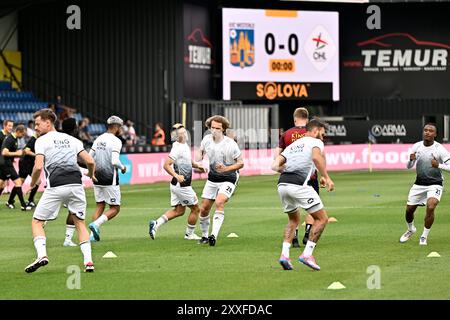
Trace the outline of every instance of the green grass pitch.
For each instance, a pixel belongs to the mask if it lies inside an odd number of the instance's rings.
[[[296,261],[302,249],[291,249],[295,270],[283,271],[277,261],[280,254],[283,230],[288,218],[282,212],[276,188],[276,176],[242,177],[233,199],[226,207],[225,220],[216,247],[202,246],[193,241],[183,240],[187,215],[167,223],[158,231],[156,240],[151,240],[148,234],[148,221],[161,215],[169,205],[169,189],[167,183],[122,187],[122,210],[118,217],[102,226],[101,242],[93,244],[93,254],[96,270],[92,275],[81,272],[80,289],[69,289],[67,268],[72,265],[82,266],[82,257],[78,247],[63,248],[66,212],[61,210],[59,218],[46,226],[48,251],[50,263],[33,274],[26,274],[23,268],[36,257],[31,237],[31,213],[8,209],[2,204],[7,200],[4,194],[0,211],[0,299],[241,299],[245,300],[260,299],[449,299],[450,257],[450,202],[446,191],[437,209],[435,222],[428,239],[428,247],[419,246],[418,239],[423,228],[424,208],[417,209],[415,223],[418,231],[409,242],[400,245],[399,237],[405,230],[404,209],[408,191],[414,180],[414,171],[388,171],[375,173],[359,172],[330,173],[337,189],[331,193],[321,192],[329,216],[337,217],[338,223],[329,223],[314,253],[322,271],[313,271]],[[381,288],[369,290],[366,283],[371,275],[366,269],[373,265],[380,267]],[[335,281],[341,282],[347,288],[342,290],[326,290]],[[89,222],[94,203],[92,190],[88,190]],[[193,187],[199,196],[205,181],[196,181]],[[116,259],[101,258],[109,250],[119,255]],[[442,258],[426,258],[431,251],[437,251]],[[236,233],[240,238],[226,238],[232,232]],[[197,225],[196,233],[201,234]]]

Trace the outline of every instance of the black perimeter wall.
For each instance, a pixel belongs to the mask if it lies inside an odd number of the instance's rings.
[[[171,102],[180,98],[182,82],[182,0],[155,1],[137,0],[125,1],[53,1],[29,6],[19,12],[19,49],[22,53],[23,83],[25,90],[31,90],[40,98],[50,101],[57,95],[61,95],[65,103],[74,107],[83,114],[91,116],[93,122],[104,122],[107,116],[114,113],[134,121],[139,135],[150,135],[155,122],[162,121],[169,126]],[[81,30],[67,30],[66,21],[69,16],[66,12],[67,7],[73,3],[81,7]]]
[[[91,116],[94,122],[101,122],[112,113],[132,119],[137,125],[138,134],[150,136],[155,122],[162,121],[166,127],[170,124],[171,104],[183,98],[183,0],[148,1],[142,0],[116,1],[53,1],[30,6],[19,11],[19,49],[22,53],[23,77],[24,89],[32,91],[42,99],[52,100],[56,94],[62,95],[65,102],[77,108],[81,113]],[[450,100],[426,95],[419,99],[388,97],[357,98],[349,96],[341,89],[341,101],[335,103],[320,101],[308,103],[312,105],[322,106],[321,110],[327,115],[365,115],[373,119],[419,119],[425,114],[448,114],[450,110]],[[220,99],[220,72],[221,7],[274,8],[306,10],[331,10],[340,12],[341,56],[345,57],[349,48],[354,42],[346,32],[351,31],[351,38],[358,39],[367,19],[366,6],[353,5],[321,4],[250,0],[193,0],[189,2],[211,7],[213,26],[218,65],[215,79],[217,87],[216,99]],[[441,24],[450,10],[449,4],[408,4],[382,6],[383,16],[398,18],[398,31],[402,31],[404,23],[414,15],[423,14]],[[82,31],[69,31],[66,27],[66,7],[71,4],[78,4],[82,9]],[[343,80],[344,71],[341,64],[341,87],[353,85]],[[288,103],[280,102],[281,108],[294,107]]]

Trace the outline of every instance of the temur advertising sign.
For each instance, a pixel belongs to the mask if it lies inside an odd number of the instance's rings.
[[[342,96],[348,98],[450,98],[450,92],[449,88],[450,78],[450,24],[448,17],[448,12],[430,11],[422,11],[417,6],[407,11],[405,6],[381,6],[381,30],[370,30],[361,24],[357,33],[354,25],[344,23],[342,40],[346,42],[342,47],[341,61],[342,81],[346,84],[342,86]]]
[[[183,5],[184,15],[184,96],[190,98],[204,98],[202,99],[212,98],[213,66],[215,62],[214,57],[214,43],[211,37],[210,12],[208,8],[192,4],[186,3]]]

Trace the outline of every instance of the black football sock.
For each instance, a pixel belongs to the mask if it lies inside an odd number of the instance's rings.
[[[11,191],[8,201],[9,204],[13,204],[14,203],[14,199],[16,195],[17,191],[15,186]]]
[[[26,208],[26,202],[24,200],[22,188],[21,186],[18,186],[13,189],[15,189],[22,207]]]
[[[37,184],[30,192],[29,198],[28,201],[30,202],[34,202],[34,198],[38,190],[39,186]]]

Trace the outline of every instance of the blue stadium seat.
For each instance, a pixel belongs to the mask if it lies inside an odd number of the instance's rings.
[[[98,123],[88,124],[88,129],[91,135],[97,136],[98,135],[102,134],[106,131],[106,127],[104,124]]]
[[[0,90],[8,90],[12,89],[11,84],[10,82],[6,81],[0,81]]]
[[[33,113],[37,110],[48,107],[48,102],[42,101],[36,98],[32,92],[28,91],[18,91],[12,88],[11,83],[7,81],[0,81],[0,122],[6,119],[10,119],[16,122],[26,123],[30,120],[33,120]],[[98,135],[104,133],[106,130],[106,126],[100,123],[98,124],[89,124],[89,130],[92,135]],[[83,117],[80,113],[76,113],[74,116],[77,121],[81,120]]]

